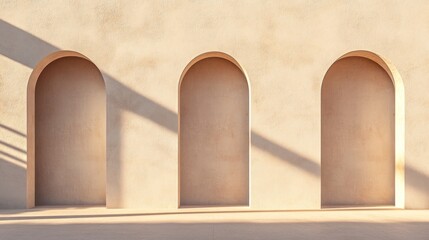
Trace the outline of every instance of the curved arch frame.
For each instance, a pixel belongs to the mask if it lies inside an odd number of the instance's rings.
[[[331,67],[339,60],[349,57],[360,57],[368,59],[374,62],[384,69],[389,76],[394,86],[395,120],[395,202],[394,206],[397,208],[404,208],[405,200],[404,193],[405,189],[404,184],[405,152],[405,94],[403,81],[396,67],[386,59],[375,53],[365,50],[356,50],[344,54],[333,62],[330,67]],[[324,80],[321,85],[323,89]]]
[[[90,62],[99,72],[102,79],[103,79],[104,89],[106,89],[106,84],[102,74],[98,67],[87,57],[77,52],[73,51],[66,50],[62,50],[50,54],[43,58],[34,68],[29,78],[27,89],[27,197],[27,208],[31,208],[35,207],[35,95],[36,85],[39,78],[45,68],[50,64],[62,58],[69,57],[74,57],[81,58]]]
[[[180,121],[180,96],[181,86],[182,82],[188,71],[194,64],[202,60],[209,58],[221,58],[230,62],[234,64],[243,74],[245,78],[247,83],[249,99],[248,98],[249,106],[249,165],[249,199],[248,206],[251,207],[251,86],[249,78],[247,73],[244,68],[240,65],[238,61],[230,55],[226,53],[217,51],[209,51],[211,52],[206,52],[199,55],[191,60],[186,66],[182,72],[179,80],[178,87],[178,207],[179,209],[181,204],[180,201],[180,178],[181,180],[180,171],[180,136],[181,132],[180,127],[181,126]]]

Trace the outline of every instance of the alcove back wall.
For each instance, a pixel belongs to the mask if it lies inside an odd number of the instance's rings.
[[[346,57],[335,62],[325,76],[322,89],[322,130],[321,142],[322,146],[321,159],[321,173],[322,206],[331,207],[340,206],[395,206],[395,93],[393,83],[386,71],[376,63],[363,57]]]
[[[210,57],[201,60],[194,64],[185,74],[180,84],[180,173],[180,205],[210,205],[215,206],[234,205],[245,206],[249,204],[249,91],[247,80],[243,72],[233,63],[225,59],[217,57]]]
[[[106,100],[104,82],[98,69],[86,59],[74,57],[64,57],[52,62],[43,70],[36,83],[35,102],[35,205],[105,205],[106,156]]]

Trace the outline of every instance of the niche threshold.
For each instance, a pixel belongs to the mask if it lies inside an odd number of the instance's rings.
[[[327,206],[322,206],[321,210],[333,210],[331,211],[340,210],[390,210],[401,209],[403,208],[399,208],[393,205],[371,205],[365,206],[347,205],[325,205]]]
[[[239,211],[247,211],[251,208],[250,207],[249,205],[182,205],[177,209],[182,210],[188,212],[194,212],[194,211],[198,212],[202,211],[207,212],[227,212],[232,211],[230,212]]]

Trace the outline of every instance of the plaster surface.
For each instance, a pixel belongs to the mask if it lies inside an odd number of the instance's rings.
[[[105,204],[106,152],[106,102],[104,82],[99,71],[92,63],[85,59],[76,57],[64,57],[54,61],[44,68],[37,81],[35,92],[35,188],[35,205],[65,205],[69,204],[76,205],[81,204],[86,205]]]
[[[328,71],[324,79],[322,88],[321,111],[322,117],[321,121],[322,127],[321,177],[322,205],[326,206],[395,205],[395,93],[393,83],[389,76],[381,66],[371,60],[361,57],[347,57],[336,61]]]
[[[238,67],[228,60],[217,57],[209,57],[194,63],[185,74],[180,83],[180,157],[180,205],[249,205],[249,90],[245,76]]]
[[[32,207],[31,176],[33,148],[26,121],[33,116],[27,113],[27,87],[32,70],[50,54],[63,50],[72,50],[87,56],[101,71],[106,84],[107,103],[106,150],[106,203],[109,208],[177,209],[179,204],[178,83],[184,69],[190,61],[200,54],[212,51],[224,52],[235,58],[245,70],[252,87],[250,103],[251,134],[249,187],[250,209],[321,209],[321,86],[326,72],[339,57],[353,50],[367,50],[388,59],[402,77],[404,89],[402,96],[405,112],[402,116],[405,130],[397,140],[405,142],[405,148],[394,147],[403,157],[405,164],[396,168],[405,170],[405,208],[429,208],[429,150],[429,129],[427,123],[429,112],[429,78],[429,4],[424,0],[402,1],[377,0],[373,1],[278,1],[212,0],[191,2],[185,1],[93,1],[45,2],[28,0],[16,1],[0,1],[0,208],[19,208]]]

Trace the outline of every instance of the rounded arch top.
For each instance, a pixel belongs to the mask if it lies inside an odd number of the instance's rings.
[[[191,60],[186,66],[181,74],[178,87],[179,91],[183,80],[186,75],[186,74],[193,65],[202,60],[209,58],[220,58],[228,61],[232,63],[241,71],[245,78],[249,90],[250,92],[250,83],[247,72],[245,70],[241,64],[234,58],[230,55],[226,53],[217,51],[209,51],[211,52],[206,52],[199,55]]]
[[[80,58],[86,60],[92,64],[100,73],[100,75],[103,80],[104,87],[106,86],[104,78],[100,70],[95,64],[94,62],[89,59],[89,58],[82,54],[74,51],[68,50],[61,50],[52,53],[46,56],[41,60],[38,63],[34,68],[30,76],[27,87],[27,91],[28,93],[32,92],[31,90],[35,91],[34,90],[36,86],[39,77],[45,68],[50,64],[60,59],[68,57],[75,57]]]
[[[98,72],[105,92],[106,88],[106,84],[103,76],[99,68],[87,57],[75,51],[61,50],[52,53],[46,56],[41,60],[38,63],[34,68],[29,78],[27,86],[27,194],[27,207],[30,208],[35,206],[36,199],[35,192],[36,187],[35,184],[35,164],[36,146],[35,123],[35,112],[36,106],[35,102],[36,98],[36,86],[40,77],[46,68],[52,63],[64,58],[78,58],[86,61]]]
[[[394,65],[388,60],[381,56],[373,52],[366,50],[355,50],[347,53],[335,60],[333,64],[331,64],[331,67],[338,61],[345,58],[352,57],[361,57],[370,60],[374,62],[382,68],[389,76],[392,81],[393,85],[394,85],[396,94],[398,94],[398,92],[403,92],[404,85],[401,77],[398,71]],[[324,80],[322,83],[323,88],[323,84]]]
[[[395,193],[394,206],[403,209],[405,200],[404,193],[404,180],[405,158],[404,152],[405,150],[405,96],[404,83],[396,67],[387,59],[373,52],[365,50],[354,50],[356,51],[351,51],[341,56],[333,62],[325,74],[321,86],[321,94],[323,99],[325,80],[330,69],[340,60],[352,57],[360,57],[372,61],[382,68],[389,77],[392,82],[394,90],[394,102],[395,106],[394,117],[394,125],[395,145],[394,149],[395,153],[395,188],[394,195]]]
[[[226,206],[231,205],[250,206],[250,200],[251,139],[250,118],[251,105],[250,96],[250,83],[246,72],[236,59],[224,52],[207,52],[197,56],[190,61],[183,70],[178,83],[178,159],[179,163],[178,174],[178,207],[189,205],[201,205]],[[236,174],[231,178],[224,178],[232,172]],[[202,171],[206,174],[193,174]],[[221,132],[227,130],[227,134]],[[212,129],[219,129],[213,132]]]

